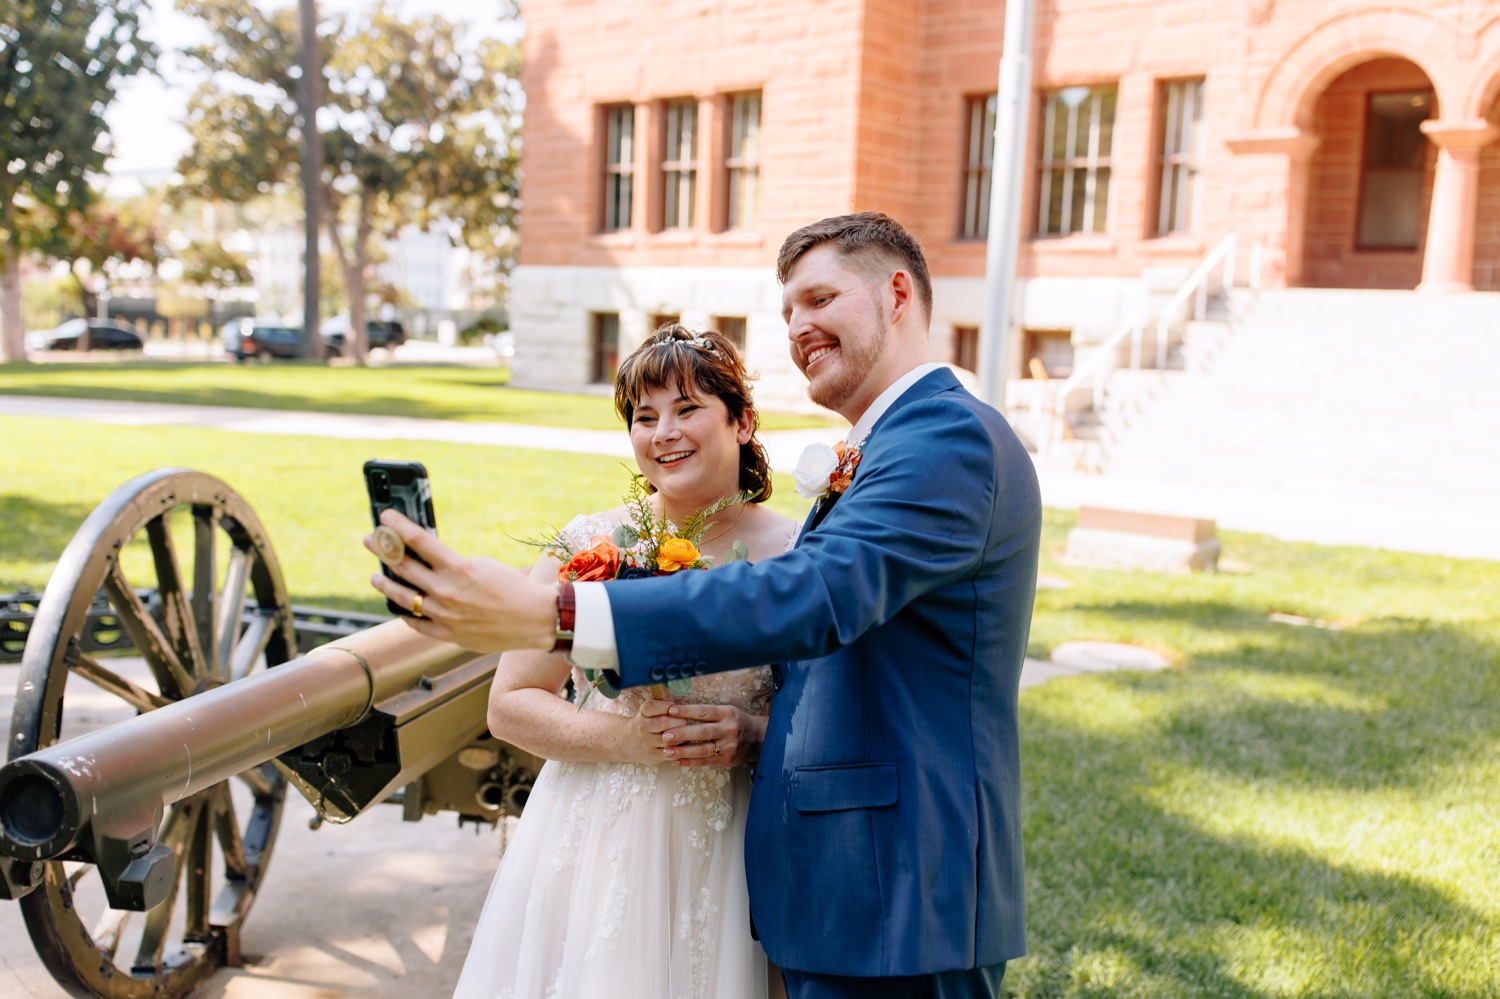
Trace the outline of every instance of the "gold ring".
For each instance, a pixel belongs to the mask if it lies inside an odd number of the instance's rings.
[[[422,609],[423,598],[423,594],[418,593],[415,597],[412,603],[411,610],[412,615],[419,618],[424,616]]]
[[[715,742],[713,746],[714,755],[721,755],[721,749],[719,745]]]

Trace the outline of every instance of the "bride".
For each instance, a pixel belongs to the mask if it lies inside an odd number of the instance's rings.
[[[743,856],[744,819],[749,797],[748,768],[763,738],[771,693],[769,668],[694,677],[690,692],[669,702],[640,687],[611,699],[594,692],[581,707],[558,696],[569,676],[582,693],[588,680],[560,654],[508,652],[491,690],[487,720],[495,736],[547,759],[501,860],[456,989],[454,999],[763,999],[782,990],[750,928]],[[768,461],[755,435],[756,418],[744,365],[728,338],[672,325],[659,330],[622,363],[615,384],[615,406],[629,428],[635,460],[649,487],[652,514],[681,526],[688,517],[744,490],[759,493],[752,501],[726,506],[708,519],[697,548],[717,564],[740,541],[754,561],[789,549],[797,525],[761,505],[772,491]],[[562,532],[570,550],[584,551],[631,517],[625,506],[576,518]],[[550,582],[559,576],[559,559],[543,554],[532,577]]]

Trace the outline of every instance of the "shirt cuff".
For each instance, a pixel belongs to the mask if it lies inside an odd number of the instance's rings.
[[[597,581],[574,584],[576,612],[573,646],[569,658],[578,666],[591,669],[614,670],[619,664],[611,609],[606,587]]]

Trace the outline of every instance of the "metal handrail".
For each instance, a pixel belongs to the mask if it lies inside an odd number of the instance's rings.
[[[1231,232],[1222,238],[1204,258],[1169,300],[1158,315],[1156,333],[1157,369],[1164,368],[1166,363],[1167,328],[1177,309],[1186,302],[1189,296],[1195,296],[1194,319],[1203,320],[1206,310],[1208,285],[1207,279],[1216,264],[1223,258],[1224,262],[1223,288],[1229,289],[1233,283],[1237,234]]]
[[[1094,375],[1093,404],[1096,410],[1102,405],[1105,369],[1104,364],[1107,358],[1113,357],[1114,351],[1127,335],[1132,337],[1132,368],[1139,368],[1140,341],[1144,323],[1143,318],[1137,317],[1126,321],[1099,344],[1088,356],[1052,393],[1052,407],[1058,416],[1065,418],[1066,401],[1074,390],[1090,375]]]
[[[1128,335],[1131,339],[1130,369],[1139,369],[1141,365],[1142,336],[1146,320],[1142,317],[1133,317],[1123,323],[1097,346],[1079,366],[1050,393],[1053,411],[1065,420],[1066,399],[1090,376],[1094,377],[1092,405],[1097,412],[1102,406],[1107,362]],[[1237,234],[1229,233],[1221,239],[1194,269],[1158,314],[1156,322],[1156,367],[1161,370],[1166,364],[1167,327],[1174,312],[1191,296],[1196,294],[1194,317],[1201,320],[1206,312],[1208,276],[1220,261],[1224,261],[1223,288],[1233,286]],[[1250,282],[1253,290],[1259,283],[1259,243],[1253,249]]]

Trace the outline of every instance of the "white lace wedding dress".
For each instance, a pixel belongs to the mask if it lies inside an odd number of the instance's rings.
[[[544,765],[508,843],[475,930],[473,942],[454,993],[455,999],[766,999],[767,959],[750,932],[742,842],[750,787],[747,769],[548,762]],[[683,701],[732,704],[750,713],[766,714],[772,690],[769,668],[697,677]],[[611,700],[595,692],[582,709],[634,715],[649,692],[636,687]],[[611,523],[597,516],[575,519],[564,531],[586,547],[592,535],[610,533]],[[582,689],[583,679],[575,669],[574,683]]]

